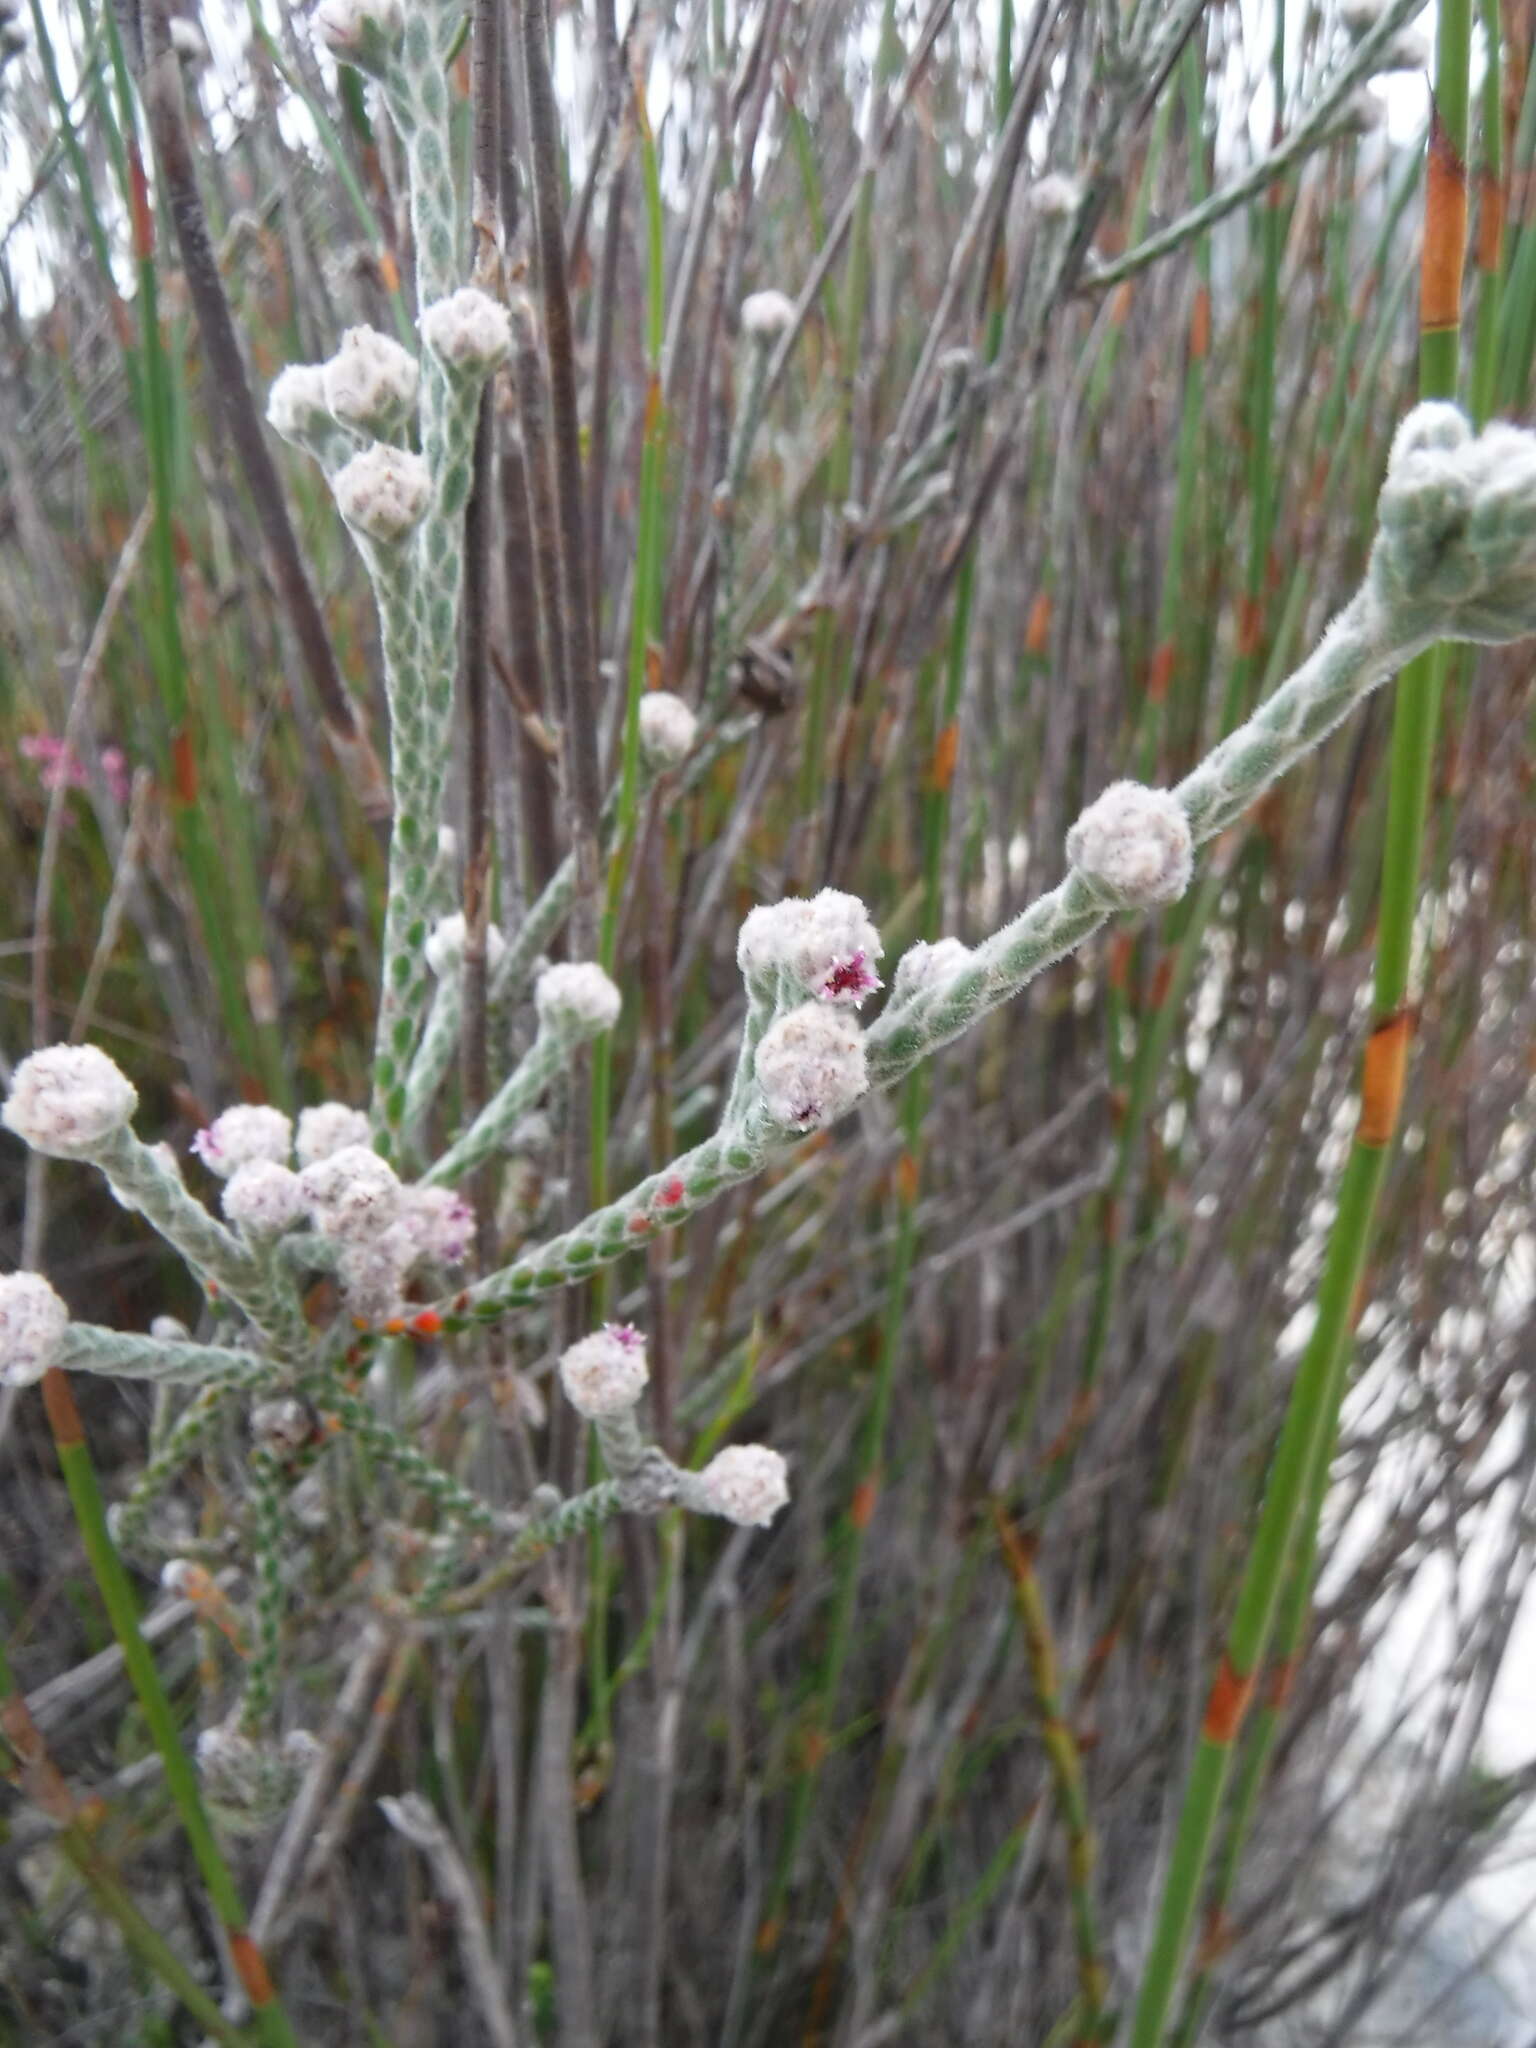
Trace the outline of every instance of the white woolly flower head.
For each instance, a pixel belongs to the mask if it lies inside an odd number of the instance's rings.
[[[182,1320],[172,1315],[164,1314],[151,1318],[148,1334],[154,1339],[164,1342],[186,1342],[190,1340],[190,1331]]]
[[[420,369],[414,356],[396,340],[364,324],[345,330],[339,349],[323,366],[325,398],[333,418],[345,425],[382,437],[398,431],[416,403]]]
[[[0,1121],[36,1151],[64,1158],[89,1157],[104,1141],[129,1123],[137,1107],[137,1092],[112,1059],[92,1045],[54,1045],[31,1054],[15,1068]]]
[[[410,1185],[403,1188],[400,1218],[397,1227],[411,1244],[414,1252],[448,1265],[456,1265],[465,1258],[473,1240],[475,1225],[474,1209],[458,1191],[447,1187]]]
[[[773,340],[785,333],[794,322],[795,304],[783,291],[770,288],[749,295],[743,300],[740,310],[741,328],[749,338],[759,341]]]
[[[621,1013],[622,999],[618,989],[600,965],[592,962],[562,963],[546,968],[535,983],[534,1002],[541,1027],[578,1039],[586,1039],[612,1028]]]
[[[837,1008],[810,1001],[780,1016],[769,1026],[757,1048],[754,1068],[768,1114],[778,1123],[800,1132],[819,1128],[840,1118],[869,1088],[864,1036],[856,1020]]]
[[[307,1167],[347,1147],[368,1147],[372,1138],[367,1114],[335,1100],[301,1110],[298,1120],[295,1150],[299,1167]]]
[[[429,968],[440,978],[462,965],[466,947],[467,925],[463,912],[456,912],[439,919],[426,941],[425,955]],[[492,922],[486,929],[486,958],[488,967],[494,972],[506,952],[506,941],[499,927]]]
[[[70,1321],[69,1309],[49,1283],[40,1275],[27,1271],[0,1276],[0,1386],[21,1387],[38,1381],[57,1359]]]
[[[315,28],[322,42],[336,57],[370,71],[380,70],[402,35],[404,18],[402,0],[322,0],[314,15]]]
[[[292,1125],[288,1117],[271,1106],[240,1104],[222,1112],[211,1124],[194,1135],[190,1148],[213,1173],[226,1180],[241,1168],[259,1160],[283,1165],[291,1155]]]
[[[266,416],[269,424],[284,440],[303,446],[312,438],[330,433],[332,418],[326,399],[325,368],[322,364],[299,364],[286,367],[274,380],[269,389]]]
[[[1536,631],[1536,433],[1505,423],[1493,423],[1476,436],[1458,408],[1445,402],[1425,402],[1409,412],[1395,436],[1378,504],[1379,532],[1370,558],[1369,585],[1396,640],[1406,646],[1442,635],[1486,643],[1506,641]]]
[[[419,323],[424,342],[452,370],[467,376],[487,376],[510,354],[511,324],[507,308],[478,287],[466,286],[424,308]]]
[[[278,1821],[295,1796],[304,1773],[319,1751],[314,1736],[298,1729],[278,1741],[247,1736],[236,1727],[225,1725],[203,1729],[196,1740],[196,1761],[209,1807],[226,1829],[235,1834],[258,1833]]]
[[[1080,181],[1067,173],[1051,172],[1037,179],[1028,190],[1027,203],[1034,212],[1046,219],[1063,219],[1074,215],[1082,202],[1083,193]]]
[[[589,1418],[607,1417],[629,1410],[639,1399],[649,1377],[645,1343],[642,1334],[631,1325],[610,1323],[569,1347],[559,1359],[559,1374],[565,1394],[577,1411]]]
[[[804,995],[829,1004],[856,1006],[882,985],[874,967],[884,951],[882,943],[863,903],[855,896],[829,888],[808,899],[792,898],[753,910],[743,924],[738,944],[738,962],[746,979],[766,992],[779,983],[787,983],[790,997]]]
[[[309,1443],[314,1430],[313,1418],[304,1402],[290,1396],[258,1403],[251,1409],[250,1426],[253,1440],[283,1455],[291,1455]]]
[[[201,65],[209,60],[208,45],[198,25],[186,16],[173,16],[168,23],[168,37],[171,49],[179,60],[190,65]]]
[[[431,472],[423,456],[377,441],[351,458],[334,476],[331,483],[338,507],[349,526],[380,543],[389,544],[403,541],[423,517],[431,497]]]
[[[381,1230],[359,1229],[341,1240],[336,1271],[349,1311],[362,1322],[387,1323],[402,1313],[403,1286],[416,1252],[398,1219]]]
[[[1154,907],[1176,901],[1188,887],[1193,865],[1193,840],[1187,815],[1171,792],[1149,788],[1128,780],[1111,784],[1081,815],[1066,835],[1066,859],[1106,907],[1119,910]]]
[[[308,1211],[308,1202],[298,1174],[278,1161],[261,1157],[238,1167],[225,1183],[220,1203],[226,1218],[251,1237],[266,1239],[278,1236],[298,1223]]]
[[[205,1597],[212,1588],[212,1581],[206,1568],[196,1561],[181,1557],[172,1557],[166,1561],[160,1572],[160,1584],[163,1590],[174,1598],[193,1601]]]
[[[740,1526],[766,1527],[790,1499],[785,1458],[769,1447],[752,1444],[725,1447],[699,1473],[699,1494],[709,1510]]]
[[[972,960],[971,950],[956,937],[944,937],[934,942],[916,941],[899,960],[892,981],[892,1001],[897,1002],[934,993],[947,987]]]
[[[365,1145],[351,1145],[331,1153],[303,1169],[298,1179],[309,1209],[321,1232],[343,1242],[366,1242],[390,1228],[400,1212],[402,1191],[398,1178],[389,1163]]]
[[[697,737],[698,721],[690,707],[679,697],[669,691],[653,690],[642,694],[638,711],[640,748],[647,761],[659,772],[680,765],[692,751]]]

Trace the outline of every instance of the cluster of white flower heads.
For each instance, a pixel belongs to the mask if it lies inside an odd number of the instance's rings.
[[[137,1107],[138,1096],[130,1081],[107,1055],[92,1046],[54,1045],[31,1054],[16,1066],[0,1122],[36,1151],[63,1158],[85,1158],[130,1121]]]
[[[371,1133],[367,1114],[335,1100],[301,1110],[298,1120],[295,1149],[299,1167],[307,1167],[347,1147],[369,1146]]]
[[[274,1238],[296,1225],[308,1211],[308,1200],[298,1175],[287,1166],[269,1158],[258,1158],[238,1167],[227,1180],[222,1191],[221,1204],[225,1217],[249,1236],[260,1239]]]
[[[227,1180],[241,1168],[258,1161],[283,1164],[289,1159],[293,1134],[291,1120],[277,1109],[264,1105],[237,1104],[221,1113],[211,1124],[195,1133],[190,1148],[215,1175]]]
[[[35,1383],[56,1361],[70,1321],[68,1307],[42,1276],[27,1271],[0,1276],[0,1385],[18,1387]]]
[[[645,1340],[632,1325],[608,1324],[569,1347],[559,1359],[559,1375],[566,1396],[579,1413],[591,1419],[610,1417],[630,1409],[639,1399],[649,1378]]]
[[[593,962],[561,963],[544,969],[534,986],[534,1001],[541,1028],[576,1039],[587,1039],[611,1028],[617,1021],[622,1007],[621,993],[602,967]]]
[[[1066,836],[1066,859],[1106,907],[1125,910],[1165,905],[1182,897],[1190,882],[1193,860],[1193,839],[1186,813],[1171,792],[1149,788],[1128,780],[1111,784],[1080,816]]]
[[[1507,423],[1494,423],[1475,436],[1465,415],[1454,404],[1430,400],[1413,408],[1395,435],[1378,504],[1379,531],[1370,558],[1368,588],[1385,613],[1390,634],[1404,642],[1420,644],[1442,631],[1472,641],[1503,642],[1536,630],[1536,434]]]
[[[840,1006],[856,1006],[882,986],[874,965],[884,953],[881,939],[860,898],[827,887],[810,899],[791,898],[752,910],[743,924],[738,943],[738,962],[745,977],[763,991],[774,991],[786,980],[792,993]]]
[[[797,1131],[810,1131],[831,1123],[847,1112],[868,1089],[869,1081],[864,1035],[857,1022],[838,1009],[811,1001],[783,1014],[769,1026],[757,1048],[754,1068],[765,1106],[775,1122]]]
[[[361,325],[345,330],[338,351],[323,365],[324,391],[328,410],[337,421],[363,432],[385,437],[396,431],[415,406],[419,383],[419,366],[415,357],[396,340],[369,326]]]
[[[379,543],[390,544],[404,540],[423,517],[431,497],[432,481],[429,465],[421,455],[377,441],[351,458],[331,480],[337,504],[348,525]]]
[[[699,1473],[700,1494],[711,1511],[740,1526],[766,1527],[789,1500],[786,1460],[779,1453],[764,1445],[726,1446]]]
[[[424,342],[450,369],[466,375],[488,375],[509,355],[511,344],[511,324],[507,308],[476,287],[466,286],[428,306],[420,315],[420,328]]]
[[[250,1737],[232,1725],[210,1727],[200,1732],[196,1745],[196,1760],[206,1796],[217,1817],[234,1833],[259,1831],[276,1821],[291,1803],[305,1772],[320,1753],[321,1744],[306,1730],[293,1730],[279,1741]]]
[[[897,1002],[933,994],[949,986],[972,959],[971,950],[956,937],[944,937],[932,942],[918,940],[901,956],[892,979],[892,1001]]]
[[[690,707],[679,697],[669,691],[653,690],[641,696],[638,715],[640,748],[648,763],[659,772],[680,765],[692,751],[697,737],[698,721]]]
[[[266,415],[269,424],[284,440],[301,445],[314,436],[324,434],[332,424],[326,397],[325,367],[318,364],[299,364],[286,367],[269,387]]]
[[[462,912],[455,912],[439,920],[426,940],[425,955],[429,968],[440,978],[462,965],[465,952],[467,933],[467,922]],[[486,964],[493,972],[505,954],[506,942],[499,927],[492,923],[486,927]]]
[[[790,328],[795,316],[794,302],[780,290],[770,288],[748,295],[742,302],[740,313],[742,331],[752,340],[769,341],[780,336]]]

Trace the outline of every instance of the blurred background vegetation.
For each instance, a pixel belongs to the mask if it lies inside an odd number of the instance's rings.
[[[321,1730],[346,1684],[342,1784],[268,1940],[302,2041],[467,2042],[483,2027],[448,1907],[372,1795],[426,1791],[473,1880],[519,2042],[1045,2044],[1079,2039],[1085,1952],[1121,2011],[1136,1984],[1156,1877],[1309,1309],[1354,1111],[1381,863],[1389,703],[1378,701],[1219,843],[1189,898],[1157,921],[1114,929],[910,1083],[615,1271],[608,1307],[647,1326],[661,1439],[683,1459],[743,1430],[791,1457],[794,1504],[768,1534],[666,1523],[592,1543],[567,1589],[585,1608],[570,1683],[538,1581],[482,1614],[403,1634],[336,1576],[294,1613],[289,1718]],[[708,1127],[740,1022],[734,934],[750,905],[829,882],[864,896],[893,953],[923,934],[979,938],[1059,877],[1065,826],[1116,775],[1171,783],[1296,664],[1360,576],[1390,432],[1415,396],[1427,43],[1293,147],[1354,47],[1334,5],[727,0],[615,10],[602,0],[554,16],[605,759],[614,760],[637,601],[650,680],[755,721],[695,789],[644,807],[621,912],[610,1172],[620,1186]],[[227,1100],[365,1099],[384,870],[376,831],[336,753],[217,403],[130,72],[102,0],[31,0],[7,18],[0,115],[0,1060],[68,1033],[100,1041],[141,1089],[140,1132],[178,1147]],[[1518,1627],[1535,1532],[1531,661],[1522,646],[1453,663],[1416,942],[1416,1052],[1365,1288],[1315,1604],[1291,1587],[1176,2034],[1182,2042],[1529,2041],[1498,1988],[1536,1894],[1518,1875],[1536,1648]],[[410,338],[410,265],[396,142],[357,74],[337,72],[283,0],[253,0],[178,33],[200,190],[254,388],[363,320]],[[29,1396],[0,1410],[0,1616],[35,1718],[152,1919],[217,1984],[217,1944],[86,1578],[41,1417]],[[99,1927],[33,1814],[0,1817],[0,2037],[29,2043],[197,2040]],[[1500,69],[1475,107],[1464,373],[1504,417],[1526,418],[1536,331],[1531,0],[1508,0]],[[497,919],[509,930],[563,848],[527,613],[520,427],[502,402],[488,610]],[[38,1256],[79,1314],[128,1327],[205,1313],[184,1273],[82,1172],[28,1173],[9,1138],[0,1157],[0,1260]],[[541,1428],[552,1332],[533,1317],[451,1367],[420,1359],[410,1413],[425,1445],[495,1496],[516,1497],[510,1415]],[[358,563],[318,473],[272,442],[343,682],[385,750],[375,619]],[[215,1444],[177,1494],[178,1536],[237,1573],[246,1503],[232,1445]],[[806,300],[804,327],[774,359],[749,463],[722,492],[750,373],[739,302],[766,286]],[[559,1105],[509,1163],[496,1224],[503,1248],[543,1231],[560,1204]],[[142,1581],[188,1727],[219,1711],[230,1654]],[[85,1415],[109,1491],[122,1492],[169,1421],[133,1388],[91,1388]],[[509,61],[502,201],[511,277],[528,271],[522,81]],[[635,592],[650,390],[661,437],[657,595]],[[575,2033],[560,1927],[575,1915],[594,1951],[592,2033]],[[662,347],[648,350],[647,225],[663,236]],[[647,108],[660,177],[647,221],[639,108]],[[233,1851],[254,1895],[271,1843]],[[453,73],[469,153],[469,56]]]

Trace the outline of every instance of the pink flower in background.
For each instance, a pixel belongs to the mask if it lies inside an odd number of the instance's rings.
[[[24,735],[19,742],[20,753],[39,765],[41,785],[49,791],[59,788],[85,788],[89,782],[86,766],[62,738],[48,733]],[[121,748],[110,744],[100,750],[100,761],[109,789],[118,803],[126,803],[130,792],[130,780],[126,758]]]

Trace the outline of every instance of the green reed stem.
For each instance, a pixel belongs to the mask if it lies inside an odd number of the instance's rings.
[[[1317,1297],[1315,1322],[1295,1378],[1226,1645],[1211,1693],[1186,1789],[1132,2028],[1130,2048],[1160,2048],[1203,1884],[1235,1744],[1268,1643],[1288,1564],[1300,1541],[1303,1555],[1315,1536],[1347,1372],[1348,1342],[1370,1244],[1373,1218],[1401,1100],[1410,1024],[1404,1010],[1444,663],[1437,647],[1407,665],[1395,700],[1371,1038],[1365,1056],[1361,1117],[1341,1185]],[[1469,0],[1444,0],[1437,34],[1436,131],[1432,137],[1424,238],[1420,381],[1424,398],[1454,396],[1457,381],[1461,266],[1464,253],[1471,15]]]
[[[43,1396],[63,1475],[91,1569],[123,1654],[125,1667],[139,1701],[151,1741],[162,1760],[166,1785],[176,1806],[211,1903],[224,1928],[238,1977],[250,2003],[257,2034],[267,2048],[299,2048],[260,1951],[246,1930],[244,1905],[202,1803],[196,1772],[181,1743],[175,1717],[152,1654],[140,1629],[134,1591],[108,1530],[104,1503],[67,1376],[55,1367],[43,1378]]]

